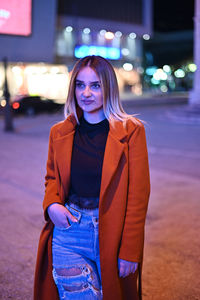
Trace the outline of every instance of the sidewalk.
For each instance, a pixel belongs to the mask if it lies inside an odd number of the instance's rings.
[[[172,119],[175,122],[179,123],[192,124],[196,124],[194,123],[200,124],[200,106],[190,105],[189,100],[189,96],[188,92],[173,92],[171,93],[165,93],[167,94],[159,93],[160,94],[145,93],[140,96],[135,96],[131,93],[126,93],[121,95],[121,99],[124,107],[129,109],[133,107],[145,107],[171,105],[175,105],[173,106],[179,105],[179,107],[168,114],[168,118]]]
[[[199,233],[200,223],[199,214],[200,210],[199,160],[198,132],[199,128],[195,126],[188,127],[169,122],[163,114],[162,108],[149,110],[147,106],[143,112],[146,120],[151,124],[151,128],[146,131],[149,144],[149,153],[151,176],[151,195],[146,226],[146,239],[143,272],[143,300],[200,300],[199,270],[200,266],[200,248]],[[30,118],[21,117],[14,120],[16,133],[3,133],[3,120],[0,118],[0,139],[1,143],[0,152],[1,161],[0,168],[1,211],[0,224],[0,299],[27,300],[32,299],[33,278],[37,247],[40,232],[43,225],[42,202],[44,190],[43,186],[48,146],[48,136],[50,127],[56,122],[60,121],[63,117],[59,115],[42,115]],[[170,140],[170,138],[177,129],[178,136]],[[196,153],[196,157],[189,156],[188,153]],[[168,137],[167,149],[165,145],[167,133]],[[175,144],[176,151],[172,150]],[[187,169],[188,165],[192,170]]]
[[[127,104],[132,102],[132,104],[137,105],[151,105],[170,104],[187,104],[188,102],[188,92],[181,92],[161,93],[157,93],[147,92],[145,93],[144,93],[140,96],[133,95],[132,93],[124,93],[120,94],[120,97],[123,102]]]

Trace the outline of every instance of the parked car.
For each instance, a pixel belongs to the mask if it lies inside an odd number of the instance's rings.
[[[14,113],[21,114],[25,114],[30,116],[33,115],[44,112],[50,112],[48,113],[57,112],[59,111],[63,108],[63,104],[57,103],[53,100],[46,99],[39,96],[21,96],[16,98],[15,98],[13,102],[12,101],[12,106]]]

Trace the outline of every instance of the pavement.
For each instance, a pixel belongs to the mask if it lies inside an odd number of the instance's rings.
[[[151,179],[151,195],[147,217],[143,272],[143,300],[200,300],[200,281],[199,277],[200,261],[200,241],[199,237],[200,221],[199,215],[200,208],[200,126],[198,122],[187,122],[175,120],[169,116],[176,110],[187,109],[187,103],[162,103],[162,105],[136,105],[135,101],[128,100],[123,102],[125,109],[130,113],[134,113],[145,122],[148,147]],[[48,145],[48,136],[50,127],[55,123],[63,119],[62,113],[51,115],[46,114],[33,117],[18,117],[14,119],[15,133],[3,132],[4,121],[0,115],[0,155],[1,159],[0,170],[0,202],[1,206],[0,221],[0,299],[27,300],[32,299],[34,269],[39,235],[43,224],[42,203],[44,191],[44,179]]]

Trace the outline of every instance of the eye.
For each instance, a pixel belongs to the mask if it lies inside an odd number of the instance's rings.
[[[93,83],[91,86],[91,88],[95,90],[100,89],[100,84],[98,83]]]
[[[76,82],[76,88],[82,89],[86,88],[85,87],[84,83],[80,82]]]

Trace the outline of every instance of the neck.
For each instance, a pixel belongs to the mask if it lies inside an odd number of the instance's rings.
[[[92,123],[93,124],[98,123],[105,119],[105,116],[103,110],[102,111],[94,113],[88,113],[84,111],[83,114],[84,118],[88,123]]]

